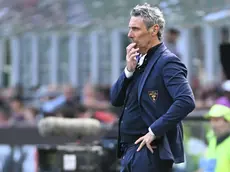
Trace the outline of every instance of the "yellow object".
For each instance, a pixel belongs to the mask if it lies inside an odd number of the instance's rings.
[[[230,108],[227,107],[223,105],[218,104],[214,104],[216,105],[213,105],[209,111],[205,116],[206,118],[217,117],[223,117],[228,121],[230,122]]]
[[[215,137],[211,137],[213,138],[208,141],[210,141],[209,144],[207,151],[206,156],[202,163],[204,163],[200,166],[203,168],[204,172],[208,171],[209,172],[230,172],[230,135],[229,137],[224,140],[224,141],[217,145],[217,141]]]

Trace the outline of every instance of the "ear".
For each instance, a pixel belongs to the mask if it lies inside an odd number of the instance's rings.
[[[156,35],[156,29],[155,28],[151,28],[150,31],[150,32],[152,36]]]
[[[150,27],[152,28],[149,28],[149,33],[150,31],[151,35],[154,35],[155,30],[154,27]]]
[[[155,37],[158,33],[160,29],[160,26],[157,24],[152,27],[153,29],[153,35],[155,35]]]
[[[155,34],[156,36],[159,30],[159,25],[155,25],[151,27],[151,32],[154,37]]]

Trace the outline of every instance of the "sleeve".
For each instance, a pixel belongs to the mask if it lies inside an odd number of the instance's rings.
[[[132,77],[134,72],[132,72],[128,71],[127,67],[125,67],[125,71],[124,69],[125,75],[127,78],[131,78]]]
[[[126,91],[129,84],[132,79],[132,76],[127,77],[125,73],[125,71],[123,71],[121,75],[112,87],[110,92],[110,96],[111,104],[114,106],[119,107],[124,105],[124,103],[126,95]]]
[[[174,127],[190,113],[195,107],[195,102],[193,93],[191,88],[186,78],[187,76],[187,70],[184,64],[180,62],[180,60],[175,57],[176,58],[171,58],[171,60],[166,62],[166,64],[165,64],[162,72],[164,83],[169,93],[173,99],[173,103],[166,113],[163,115],[158,119],[150,126],[151,130],[155,135],[157,137],[163,136],[167,131]]]

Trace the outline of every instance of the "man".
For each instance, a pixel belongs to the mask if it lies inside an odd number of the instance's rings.
[[[111,101],[113,106],[124,106],[119,122],[118,151],[118,157],[122,157],[121,164],[121,172],[166,172],[171,171],[173,162],[180,163],[184,161],[183,141],[182,125],[181,120],[185,118],[195,107],[193,94],[186,78],[187,72],[185,65],[182,64],[179,58],[169,51],[162,42],[162,35],[165,25],[165,21],[160,10],[147,4],[142,5],[137,5],[131,12],[128,36],[133,42],[126,48],[127,56],[126,54],[127,65],[123,72],[111,89]]]
[[[211,125],[213,133],[208,135],[208,147],[205,158],[202,159],[200,163],[200,170],[198,171],[205,172],[207,171],[212,172],[225,172],[229,171],[230,167],[230,151],[229,147],[230,143],[230,108],[224,105],[220,104],[216,104],[211,107],[211,108],[207,115],[207,116],[210,120]]]
[[[165,44],[170,51],[179,57],[180,57],[180,53],[178,52],[177,45],[177,41],[179,37],[180,33],[179,30],[178,30],[174,28],[171,28],[167,30],[165,40]]]

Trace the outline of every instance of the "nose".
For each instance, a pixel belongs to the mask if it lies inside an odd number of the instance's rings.
[[[129,30],[128,35],[129,38],[133,38],[133,34],[131,30]]]

